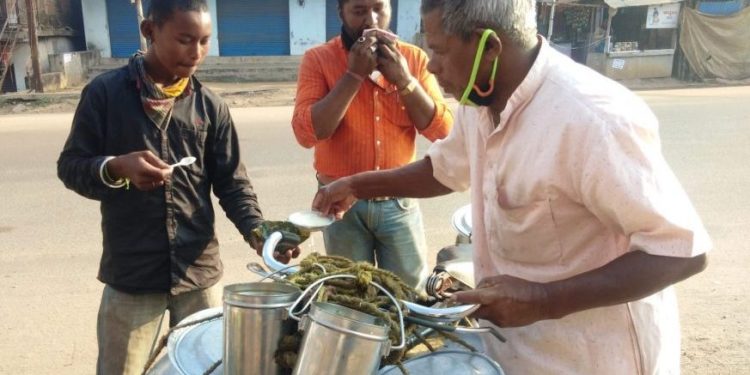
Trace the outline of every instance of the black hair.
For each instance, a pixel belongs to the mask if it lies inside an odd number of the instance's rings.
[[[159,26],[163,25],[173,14],[177,10],[185,12],[192,11],[204,12],[208,11],[208,6],[206,0],[152,0],[145,16]]]
[[[345,3],[349,1],[350,0],[338,0],[338,5],[339,9],[341,9]]]

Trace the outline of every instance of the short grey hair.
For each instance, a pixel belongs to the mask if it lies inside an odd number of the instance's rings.
[[[533,46],[537,41],[536,36],[537,32],[535,0],[422,0],[421,13],[425,15],[435,10],[442,10],[442,25],[445,33],[450,35],[459,36],[467,41],[477,28],[488,28],[503,34],[519,46],[526,48]]]

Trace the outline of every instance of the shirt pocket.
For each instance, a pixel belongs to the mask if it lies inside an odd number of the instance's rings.
[[[394,198],[393,200],[395,204],[401,211],[406,212],[414,210],[418,208],[418,202],[416,199],[410,198]]]
[[[170,124],[170,132],[171,158],[170,163],[174,163],[187,156],[192,156],[197,158],[196,162],[190,165],[178,168],[173,176],[177,180],[181,175],[189,178],[202,177],[204,174],[204,161],[207,148],[206,144],[208,137],[208,126],[204,125],[209,123],[195,120],[190,122],[175,120]],[[192,182],[197,184],[197,181]]]
[[[181,121],[176,121],[175,124],[181,137],[184,141],[189,142],[193,144],[199,144],[201,145],[205,142],[207,134],[207,127],[204,122],[200,121],[195,121],[199,123],[189,123]]]
[[[529,202],[519,206],[509,207],[496,203],[498,209],[492,214],[496,216],[491,222],[497,223],[495,230],[489,229],[491,234],[490,245],[491,251],[499,251],[502,258],[519,263],[530,264],[556,264],[560,262],[562,257],[562,251],[551,207],[551,198]]]
[[[414,127],[405,105],[400,99],[397,92],[394,92],[388,95],[394,95],[393,101],[384,106],[386,110],[384,111],[384,115],[388,122],[394,125],[401,127]]]

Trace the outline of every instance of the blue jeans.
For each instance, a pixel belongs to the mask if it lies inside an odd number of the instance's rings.
[[[381,201],[360,200],[355,203],[342,219],[328,226],[323,232],[327,254],[346,257],[355,261],[366,261],[396,274],[407,284],[421,291],[428,273],[426,260],[427,250],[422,217],[417,200],[409,198],[395,198]]]

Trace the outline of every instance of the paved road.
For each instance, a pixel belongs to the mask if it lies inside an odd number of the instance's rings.
[[[96,202],[86,200],[65,189],[56,177],[55,162],[67,133],[72,114],[0,116],[0,313],[0,374],[92,374],[96,356],[95,317],[102,286],[95,279],[100,251],[99,211]],[[750,199],[744,193],[749,182],[750,138],[750,87],[641,92],[661,119],[664,152],[698,208],[715,240],[717,251],[707,272],[680,285],[678,289],[683,309],[685,373],[725,373],[750,369],[747,295],[742,288],[750,256],[743,250],[750,237]],[[311,166],[311,152],[295,145],[289,124],[291,107],[233,109],[233,113],[240,133],[243,155],[267,218],[282,219],[292,212],[309,206],[315,187]],[[434,251],[454,240],[455,234],[450,225],[451,212],[469,202],[466,193],[423,201],[429,246]],[[226,268],[225,283],[246,281],[254,278],[243,268],[247,262],[258,260],[249,250],[229,221],[218,215],[217,228]],[[322,239],[315,235],[305,251],[322,251]],[[420,142],[420,152],[424,151],[426,144]]]

